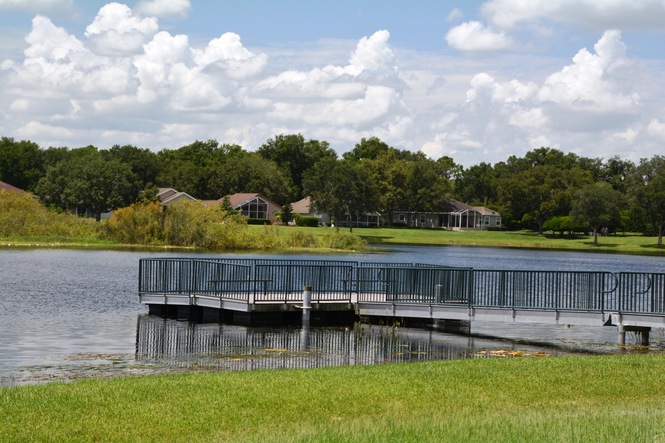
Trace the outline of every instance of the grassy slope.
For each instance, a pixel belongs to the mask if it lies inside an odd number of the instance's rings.
[[[598,245],[594,245],[591,237],[581,236],[573,238],[560,238],[556,235],[539,235],[530,231],[450,231],[421,229],[387,228],[354,228],[353,233],[359,235],[369,243],[375,245],[407,244],[420,245],[457,245],[537,248],[597,252],[605,252],[635,254],[665,254],[665,246],[657,246],[657,238],[634,234],[600,237]],[[108,248],[125,247],[140,249],[139,245],[122,245],[108,241],[89,238],[81,239],[59,238],[16,238],[0,240],[0,246],[22,246],[71,247],[79,246]],[[275,227],[279,236],[290,235],[297,231],[315,236],[331,234],[331,228],[281,227]],[[247,227],[256,233],[260,233],[266,229],[262,226],[251,226]],[[144,246],[148,249],[169,249],[166,247]],[[341,232],[348,232],[348,228],[343,228]]]
[[[665,437],[664,355],[633,355],[626,356],[531,358],[469,360],[377,366],[137,377],[20,387],[0,388],[0,441],[378,441],[483,441],[569,442],[574,441],[663,441]]]

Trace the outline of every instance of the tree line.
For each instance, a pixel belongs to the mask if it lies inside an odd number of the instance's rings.
[[[438,212],[452,199],[498,210],[507,229],[551,230],[563,232],[581,229],[633,231],[659,235],[660,244],[665,214],[665,157],[657,156],[634,163],[615,156],[609,159],[589,158],[546,147],[531,150],[522,157],[510,156],[507,160],[493,164],[482,162],[465,169],[446,156],[433,160],[421,153],[393,147],[375,137],[362,139],[353,149],[340,156],[324,141],[307,139],[300,134],[282,134],[268,140],[252,153],[235,144],[220,144],[216,140],[200,141],[175,149],[164,149],[158,152],[130,145],[101,149],[91,146],[79,148],[51,147],[43,149],[34,142],[4,137],[0,140],[0,180],[35,194],[46,204],[54,208],[99,216],[102,212],[128,206],[138,201],[153,201],[157,187],[171,187],[199,199],[215,199],[238,192],[260,192],[283,206],[311,195],[316,209],[330,213],[337,219],[343,215],[356,218],[367,212],[376,211],[387,214],[390,222],[393,211]]]

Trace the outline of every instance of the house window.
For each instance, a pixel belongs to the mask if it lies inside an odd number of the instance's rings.
[[[501,226],[501,218],[497,218],[496,221],[496,226]]]
[[[268,206],[266,202],[260,199],[255,199],[246,203],[239,208],[243,216],[250,218],[268,219]]]
[[[406,218],[405,220],[405,215],[403,214],[399,214],[399,221],[401,222],[405,222]]]
[[[426,222],[426,217],[423,213],[420,217],[420,224],[425,224]]]
[[[489,217],[485,217],[484,220],[484,224],[487,226],[491,225],[490,224],[490,219]]]

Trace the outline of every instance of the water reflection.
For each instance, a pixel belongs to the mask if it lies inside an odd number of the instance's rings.
[[[503,355],[560,355],[564,351],[521,344],[508,341],[504,342],[468,336],[463,336],[419,329],[359,324],[349,328],[250,328],[242,326],[185,322],[142,314],[138,317],[137,336],[137,360],[142,363],[178,367],[236,371],[240,370],[306,368],[352,365],[367,365],[437,360],[447,360],[491,357]]]

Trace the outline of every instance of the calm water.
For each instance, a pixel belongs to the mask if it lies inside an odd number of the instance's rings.
[[[226,325],[181,322],[147,315],[147,308],[137,303],[138,259],[146,257],[173,257],[185,254],[114,251],[92,251],[45,249],[1,249],[0,254],[0,385],[133,373],[146,373],[200,369],[230,369],[309,367],[343,364],[371,364],[432,359],[485,357],[497,353],[564,353],[574,351],[617,352],[615,328],[579,328],[539,325],[512,325],[473,322],[471,337],[413,329],[372,327],[311,329],[260,329]],[[535,269],[665,272],[665,258],[634,256],[458,247],[401,247],[390,253],[343,255],[340,259],[411,262],[468,266],[481,269]],[[652,346],[661,349],[661,334],[652,332]],[[288,255],[300,259],[319,257],[311,255]],[[286,256],[270,254],[261,257],[282,258]],[[500,337],[513,340],[493,340],[487,336]],[[187,254],[191,256],[214,256],[210,254]],[[553,347],[533,344],[550,343]]]

